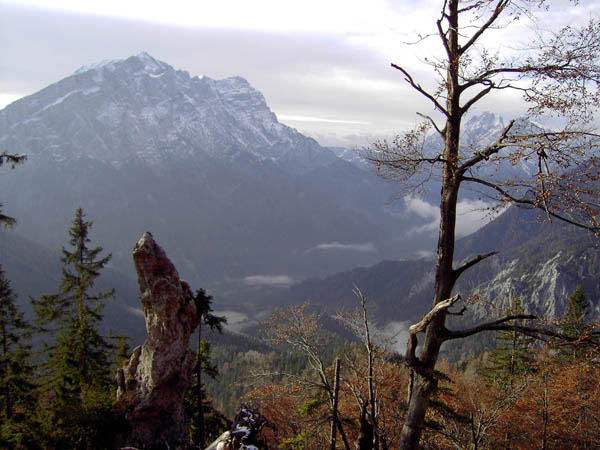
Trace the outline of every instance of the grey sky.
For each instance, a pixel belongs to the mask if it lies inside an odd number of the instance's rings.
[[[0,106],[19,97],[30,94],[72,73],[80,66],[106,59],[120,59],[145,51],[178,69],[218,79],[234,75],[242,76],[265,95],[268,104],[283,122],[315,138],[325,145],[342,144],[362,147],[375,138],[389,136],[416,124],[415,110],[430,112],[431,108],[403,82],[401,74],[390,67],[390,61],[407,65],[425,85],[434,86],[426,67],[419,64],[419,57],[435,48],[438,42],[433,39],[421,46],[404,45],[417,34],[432,31],[439,1],[329,0],[295,2],[284,0],[257,0],[253,2],[228,0],[218,2],[173,0],[166,2],[123,0],[84,0],[33,0],[5,1],[0,6]],[[492,104],[495,112],[517,114],[524,110],[516,95],[504,94]],[[590,6],[576,12],[582,17],[600,13],[600,6]],[[558,16],[553,14],[546,19],[552,23]]]

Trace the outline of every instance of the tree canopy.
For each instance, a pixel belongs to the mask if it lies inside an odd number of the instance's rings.
[[[411,370],[407,417],[403,428],[401,449],[418,449],[430,399],[437,386],[434,370],[442,344],[447,340],[464,338],[486,330],[519,330],[534,334],[539,330],[510,323],[516,319],[534,320],[534,316],[521,314],[498,318],[463,330],[451,330],[446,327],[447,315],[464,313],[466,305],[459,312],[449,310],[462,299],[459,294],[453,295],[454,284],[463,272],[496,253],[476,255],[459,266],[454,266],[457,208],[462,187],[474,189],[500,206],[513,204],[540,209],[542,218],[562,220],[600,235],[598,143],[599,135],[591,128],[600,103],[600,20],[592,18],[582,26],[567,25],[555,30],[533,29],[531,42],[524,45],[502,42],[496,48],[490,46],[488,37],[498,31],[526,22],[535,27],[537,14],[543,14],[554,5],[542,0],[440,0],[440,14],[434,18],[436,33],[419,39],[437,39],[443,56],[424,59],[439,82],[436,89],[428,89],[401,64],[392,64],[408,84],[428,101],[434,111],[419,114],[425,119],[417,129],[397,136],[392,142],[377,142],[366,154],[380,175],[401,181],[407,187],[418,187],[431,178],[440,178],[440,218],[432,309],[420,322],[410,327],[406,361]],[[529,119],[553,118],[561,127],[544,127],[513,118],[493,142],[468,142],[462,139],[462,124],[466,114],[484,100],[509,91],[521,93],[528,106]],[[496,177],[494,170],[484,170],[490,166],[532,161],[534,169],[529,177],[508,178]],[[442,143],[440,151],[432,151],[424,146],[429,132],[437,134]],[[421,347],[417,348],[419,332],[425,334]]]

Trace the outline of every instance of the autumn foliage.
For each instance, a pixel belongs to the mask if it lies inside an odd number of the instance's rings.
[[[542,346],[532,341],[526,357],[530,368],[525,371],[517,371],[508,382],[506,375],[490,377],[490,370],[503,370],[494,359],[503,360],[490,351],[459,367],[444,361],[437,365],[438,387],[432,399],[421,444],[425,449],[591,449],[600,447],[600,365],[594,351],[567,359],[550,344]],[[376,390],[376,424],[380,439],[374,439],[370,446],[360,446],[358,442],[361,423],[361,413],[368,397],[369,360],[366,349],[359,344],[339,354],[342,368],[338,412],[350,449],[398,449],[407,406],[406,401],[410,372],[392,354],[377,346],[373,366]],[[329,406],[327,390],[319,384],[319,375],[309,363],[300,375],[274,378],[265,377],[246,396],[274,426],[264,432],[269,449],[300,450],[319,450],[329,448],[331,411]],[[303,330],[314,336],[319,334],[319,323],[316,316],[306,310],[305,306],[292,310],[296,315],[292,320],[280,311],[274,319],[279,325],[274,329],[290,337],[283,323],[294,324],[297,332]],[[324,365],[324,376],[330,381],[333,376],[333,358],[329,357]],[[344,442],[338,439],[335,449],[346,449]],[[312,322],[305,328],[299,325],[309,318]]]

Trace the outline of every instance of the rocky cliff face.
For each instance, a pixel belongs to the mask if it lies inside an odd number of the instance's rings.
[[[127,366],[117,372],[117,403],[125,412],[125,418],[131,430],[122,438],[122,444],[145,448],[185,448],[188,443],[187,425],[183,408],[185,397],[192,373],[194,354],[188,348],[190,335],[198,325],[199,320],[191,291],[187,283],[180,279],[177,271],[161,247],[157,245],[150,233],[145,233],[133,248],[133,257],[138,279],[141,303],[145,318],[148,336],[143,345],[135,348]]]

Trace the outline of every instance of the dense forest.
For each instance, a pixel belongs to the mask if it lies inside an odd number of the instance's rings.
[[[260,338],[244,337],[229,333],[219,336],[223,319],[212,314],[211,297],[199,289],[195,297],[208,331],[191,343],[197,350],[196,372],[206,375],[199,392],[195,375],[185,403],[190,419],[190,439],[196,444],[209,443],[227,429],[241,404],[259,412],[268,421],[260,436],[265,449],[318,449],[330,446],[332,418],[337,419],[338,448],[385,449],[399,447],[399,433],[407,410],[406,394],[411,377],[401,356],[391,350],[391,340],[380,337],[368,318],[368,300],[357,290],[357,311],[338,314],[335,319],[347,333],[332,332],[321,312],[305,304],[278,310],[262,328]],[[104,336],[99,333],[103,301],[114,293],[94,291],[94,282],[111,255],[103,256],[101,247],[90,247],[92,224],[78,208],[69,233],[69,245],[62,250],[62,280],[57,292],[34,299],[35,323],[28,323],[20,312],[9,282],[0,272],[0,327],[2,343],[1,447],[17,449],[115,449],[115,438],[127,426],[115,402],[114,371],[130,358],[127,336]],[[600,369],[597,346],[587,339],[595,326],[590,320],[590,304],[580,287],[571,295],[565,314],[553,325],[557,331],[574,339],[569,343],[551,338],[541,341],[514,331],[500,331],[494,338],[491,350],[464,356],[457,362],[441,361],[434,372],[438,383],[427,417],[422,444],[424,448],[595,448],[600,440]],[[514,297],[509,314],[522,314],[521,301]],[[335,386],[335,362],[340,366]],[[202,422],[202,436],[197,430]]]

